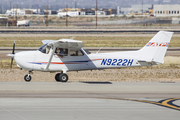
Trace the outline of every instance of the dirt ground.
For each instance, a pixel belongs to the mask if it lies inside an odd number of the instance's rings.
[[[131,69],[113,69],[101,70],[85,71],[73,72],[69,72],[67,73],[69,77],[69,82],[76,81],[76,82],[83,81],[89,81],[114,82],[180,82],[180,69],[166,69],[148,68],[135,68]],[[25,76],[28,72],[24,70],[15,69],[11,70],[7,69],[0,69],[0,81],[7,82],[11,82],[13,81],[20,82],[24,81],[24,74]],[[34,71],[32,75],[32,81],[30,82],[56,82],[54,78],[54,77],[56,73],[50,73]]]

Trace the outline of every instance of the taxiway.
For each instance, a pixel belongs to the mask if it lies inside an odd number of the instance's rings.
[[[165,83],[140,83],[106,82],[70,82],[66,83],[48,82],[32,82],[28,83],[24,82],[0,82],[0,118],[3,120],[54,120],[64,119],[69,120],[75,119],[82,120],[86,119],[87,120],[95,119],[93,120],[115,120],[119,119],[136,120],[161,120],[159,119],[168,120],[177,120],[180,116],[180,83],[169,82]]]

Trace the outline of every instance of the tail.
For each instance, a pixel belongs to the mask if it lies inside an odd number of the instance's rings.
[[[159,31],[143,48],[138,51],[138,53],[140,56],[140,61],[150,62],[154,62],[158,64],[163,63],[164,63],[164,57],[166,52],[172,36],[173,34],[173,32]]]

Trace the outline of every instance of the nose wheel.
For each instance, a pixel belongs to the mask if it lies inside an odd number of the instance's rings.
[[[31,80],[31,76],[30,75],[26,75],[25,74],[24,79],[26,82],[30,82]]]
[[[30,82],[32,77],[31,77],[30,73],[33,71],[29,71],[29,73],[28,74],[24,76],[24,80],[27,82]]]
[[[68,80],[68,75],[64,73],[57,73],[55,76],[55,80],[58,82],[67,82]]]

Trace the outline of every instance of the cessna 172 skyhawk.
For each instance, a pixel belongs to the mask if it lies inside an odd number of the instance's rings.
[[[17,66],[30,72],[24,76],[25,81],[29,82],[31,79],[30,73],[33,71],[54,72],[60,72],[55,75],[55,80],[59,82],[68,82],[68,77],[66,72],[70,71],[74,71],[103,69],[118,68],[131,67],[148,66],[160,64],[164,63],[164,57],[168,47],[170,41],[173,34],[173,32],[159,31],[142,49],[135,51],[120,52],[106,53],[92,53],[82,48],[84,45],[82,41],[73,40],[69,39],[61,39],[56,41],[50,40],[44,40],[42,41],[44,45],[35,51],[27,51],[14,53],[15,45],[14,42],[13,50],[12,54],[8,54],[8,56],[12,57],[11,66],[14,58],[16,60]]]

